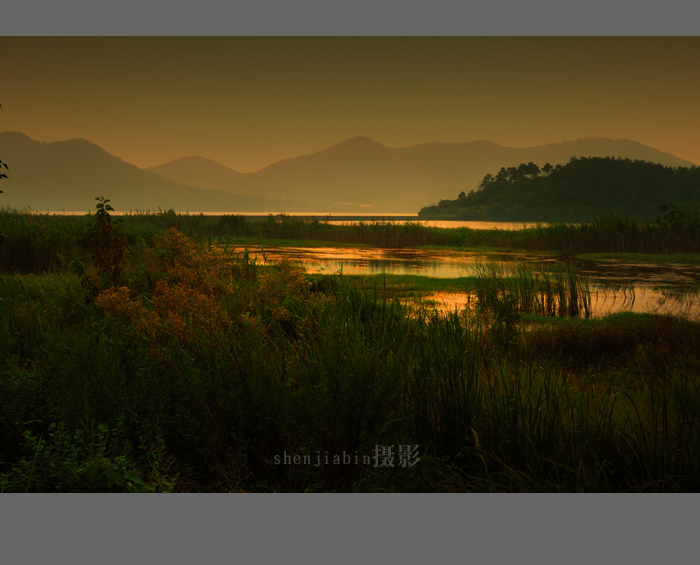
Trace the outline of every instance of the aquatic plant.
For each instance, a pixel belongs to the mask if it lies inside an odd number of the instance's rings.
[[[577,274],[574,268],[569,264],[547,267],[536,267],[520,262],[510,264],[490,262],[476,265],[476,293],[479,307],[499,311],[508,303],[516,312],[545,316],[576,317],[591,317],[591,293],[588,282]]]

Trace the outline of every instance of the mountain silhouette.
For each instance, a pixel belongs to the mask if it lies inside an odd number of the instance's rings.
[[[193,187],[227,191],[243,178],[245,174],[220,164],[210,159],[200,156],[191,156],[177,159],[164,164],[143,169]]]
[[[180,211],[227,211],[284,210],[287,203],[276,202],[257,196],[242,196],[223,191],[193,187],[141,169],[118,158],[88,140],[78,139],[48,143],[36,141],[19,132],[2,132],[0,136],[0,153],[12,168],[12,175],[4,181],[1,205],[5,206],[47,211],[80,211],[93,209],[95,197],[102,195],[111,199],[117,211],[173,209]]]
[[[77,139],[43,144],[17,132],[5,132],[0,135],[0,154],[11,167],[12,176],[3,183],[2,205],[47,210],[83,210],[91,208],[95,196],[103,195],[111,199],[118,210],[172,209],[183,211],[260,211],[355,213],[417,213],[421,208],[475,189],[485,174],[531,161],[540,166],[564,164],[572,157],[614,157],[643,160],[674,167],[695,165],[632,140],[582,139],[524,148],[507,147],[485,140],[454,143],[432,142],[401,148],[388,147],[365,136],[353,137],[315,153],[284,159],[251,173],[242,173],[203,157],[185,157],[146,169],[140,169],[108,153],[90,141]]]
[[[281,160],[253,173],[232,175],[228,172],[215,179],[211,167],[203,167],[197,176],[195,163],[191,161],[192,175],[211,179],[209,184],[202,182],[196,186],[232,191],[239,194],[264,196],[277,199],[293,198],[305,201],[310,210],[338,213],[347,212],[415,213],[421,208],[444,199],[454,198],[462,191],[473,191],[487,172],[494,174],[502,167],[517,166],[521,163],[532,161],[543,167],[547,162],[554,165],[567,163],[571,157],[606,156],[645,160],[671,166],[694,166],[691,163],[630,140],[582,139],[526,148],[505,147],[486,140],[456,143],[433,142],[401,148],[387,147],[367,137],[353,137],[315,153]],[[163,166],[150,169],[175,179]]]

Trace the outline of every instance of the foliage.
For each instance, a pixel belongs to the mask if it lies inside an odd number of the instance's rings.
[[[94,299],[101,289],[108,285],[113,287],[117,285],[123,272],[123,261],[125,253],[126,240],[124,236],[114,229],[109,211],[114,211],[113,207],[109,204],[110,200],[98,196],[94,223],[82,237],[82,243],[86,247],[97,272],[96,278],[92,273],[84,273],[81,280],[89,299]],[[80,264],[72,261],[71,266],[79,271],[84,270]]]
[[[624,215],[638,219],[654,217],[660,206],[667,209],[700,211],[700,197],[696,189],[700,184],[700,167],[668,167],[646,161],[595,157],[572,157],[568,163],[554,167],[545,165],[541,170],[532,162],[515,167],[502,168],[496,175],[489,174],[484,177],[478,190],[453,200],[443,200],[438,205],[423,208],[418,215],[423,218],[474,220],[528,221],[588,221],[597,216],[608,214]]]
[[[520,319],[517,303],[517,299],[511,295],[507,295],[493,302],[491,308],[493,316],[493,323],[489,330],[492,338],[496,346],[500,349],[506,351],[513,345],[516,338]]]
[[[8,178],[7,176],[8,175],[1,171],[3,166],[6,169],[10,168],[8,166],[8,165],[1,160],[0,161],[0,180]],[[4,192],[0,190],[0,193]]]
[[[30,430],[24,432],[24,449],[32,456],[21,460],[10,472],[0,474],[0,489],[4,492],[107,492],[160,492],[173,490],[176,477],[170,478],[160,473],[169,469],[171,461],[155,449],[148,455],[153,464],[150,472],[144,473],[123,451],[131,451],[131,447],[118,445],[118,431],[111,431],[105,426],[86,421],[71,435],[62,423],[49,425],[46,434],[37,438]]]
[[[116,285],[123,270],[122,264],[126,243],[125,238],[114,229],[109,211],[114,211],[113,207],[109,204],[109,200],[102,197],[97,197],[98,202],[96,206],[95,222],[93,227],[88,231],[85,237],[85,242],[91,257],[97,269],[98,276],[102,278],[106,277],[112,285]]]
[[[565,254],[598,253],[677,253],[696,254],[700,246],[700,216],[676,211],[667,212],[650,221],[642,221],[622,216],[605,216],[580,224],[551,224],[515,230],[429,227],[419,222],[392,224],[384,222],[362,222],[352,225],[338,225],[289,217],[237,220],[226,227],[220,225],[222,218],[170,213],[126,214],[115,221],[113,240],[126,239],[122,261],[123,269],[129,271],[128,265],[144,263],[143,252],[152,248],[157,237],[173,226],[198,245],[225,244],[243,246],[289,245],[320,246],[328,244],[395,248],[428,246],[466,248],[477,251],[507,251],[540,250]],[[88,249],[93,247],[86,235],[96,232],[96,216],[66,216],[0,209],[0,228],[6,235],[5,245],[0,246],[0,272],[64,272],[75,258],[96,271],[95,263]],[[112,284],[107,275],[102,284]]]

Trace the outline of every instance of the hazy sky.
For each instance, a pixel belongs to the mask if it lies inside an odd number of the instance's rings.
[[[184,156],[201,155],[243,172],[254,171],[283,158],[312,153],[353,136],[366,135],[388,146],[399,147],[433,141],[457,142],[485,139],[509,146],[530,146],[583,137],[630,138],[700,165],[700,37],[591,38],[417,37],[320,37],[84,38],[0,37],[2,64],[0,71],[0,130],[21,131],[42,142],[85,137],[128,162],[144,168]]]

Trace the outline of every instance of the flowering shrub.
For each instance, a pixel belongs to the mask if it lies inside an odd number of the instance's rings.
[[[154,352],[163,353],[163,349],[175,340],[184,348],[195,351],[201,348],[205,339],[211,338],[213,333],[224,333],[233,322],[219,297],[235,290],[234,276],[237,257],[220,249],[197,250],[190,240],[173,228],[159,239],[160,255],[151,266],[150,270],[156,278],[155,289],[150,299],[136,294],[126,286],[109,288],[97,297],[96,303],[109,314],[124,321],[150,341]]]
[[[310,284],[304,277],[304,273],[302,269],[294,267],[288,263],[284,262],[277,265],[276,272],[272,273],[267,273],[261,276],[259,286],[257,290],[257,298],[264,307],[264,311],[277,321],[291,321],[294,317],[295,306],[309,295]]]
[[[243,333],[255,333],[262,337],[274,335],[294,339],[319,324],[310,314],[314,306],[323,305],[326,297],[312,295],[303,270],[286,263],[279,264],[271,271],[259,274],[247,254],[241,255],[221,247],[198,248],[185,236],[173,228],[157,239],[158,251],[150,256],[149,274],[155,281],[150,297],[123,286],[108,288],[97,297],[96,304],[112,317],[120,319],[148,341],[151,355],[160,358],[167,356],[168,349],[176,344],[193,355],[225,353]]]

